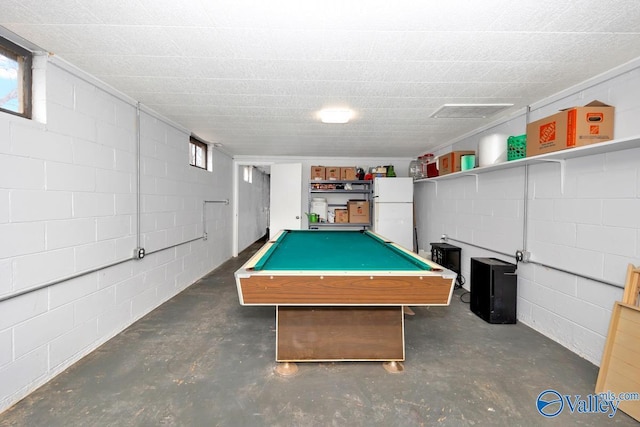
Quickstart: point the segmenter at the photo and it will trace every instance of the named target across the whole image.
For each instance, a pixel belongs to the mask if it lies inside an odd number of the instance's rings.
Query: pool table
[[[235,273],[240,305],[272,305],[276,307],[276,362],[328,361],[374,361],[400,362],[405,359],[403,306],[448,306],[451,300],[456,274],[403,248],[370,231],[330,230],[283,230],[267,243]]]

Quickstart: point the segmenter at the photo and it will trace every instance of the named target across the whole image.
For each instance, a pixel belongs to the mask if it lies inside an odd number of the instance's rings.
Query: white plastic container
[[[479,142],[477,151],[478,157],[478,166],[480,167],[493,165],[507,161],[507,143],[508,135],[500,134],[492,134],[482,137]]]
[[[327,222],[328,218],[328,206],[326,198],[312,198],[311,205],[310,213],[318,213],[321,222]]]

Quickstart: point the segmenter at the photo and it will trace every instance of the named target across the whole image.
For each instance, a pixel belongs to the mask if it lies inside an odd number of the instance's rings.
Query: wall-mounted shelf
[[[564,193],[565,172],[565,161],[569,159],[618,151],[635,148],[640,148],[640,136],[636,136],[622,139],[613,140],[595,144],[568,149],[510,161],[488,166],[480,167],[436,177],[419,179],[413,182],[431,182],[436,184],[436,195],[438,190],[437,185],[438,181],[459,178],[465,176],[475,176],[476,190],[478,192],[478,176],[481,174],[500,170],[513,168],[530,164],[549,162],[559,163],[560,167],[560,187],[561,193]]]
[[[595,144],[568,149],[510,161],[488,166],[480,167],[464,171],[457,172],[437,177],[418,179],[413,182],[436,182],[442,180],[454,179],[467,175],[472,175],[476,176],[480,174],[532,164],[547,162],[555,162],[560,163],[564,173],[564,161],[569,159],[618,151],[635,148],[640,148],[640,136],[636,136],[622,139],[613,140]]]

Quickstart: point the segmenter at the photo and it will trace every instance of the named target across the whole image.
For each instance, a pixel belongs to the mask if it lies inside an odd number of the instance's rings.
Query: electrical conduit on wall
[[[624,284],[612,282],[607,280],[586,275],[530,259],[528,251],[528,211],[529,189],[529,165],[525,163],[524,168],[523,204],[523,220],[522,249],[514,251],[514,253],[510,254],[450,237],[446,234],[442,234],[442,241],[450,240],[467,245],[499,254],[504,256],[513,258],[518,262],[524,262],[555,270],[564,273],[611,286],[619,288],[624,288]],[[529,121],[530,105],[526,109],[526,120]]]
[[[52,64],[72,74],[76,77],[85,82],[94,85],[101,90],[110,95],[113,95],[126,102],[135,106],[136,112],[136,248],[133,249],[132,256],[93,268],[81,271],[68,276],[52,280],[42,284],[7,295],[0,297],[0,302],[6,301],[15,298],[47,288],[52,286],[115,266],[136,259],[142,259],[145,253],[142,247],[141,224],[141,114],[141,104],[119,93],[114,93],[115,89],[96,84],[94,80],[88,77],[83,73],[71,65],[60,59],[54,59]],[[148,252],[146,254],[147,255],[159,252],[196,241],[207,238],[205,210],[207,203],[220,203],[229,204],[229,199],[222,200],[207,200],[203,201],[202,214],[203,232],[202,236]],[[181,131],[186,131],[178,126],[160,117],[150,114],[159,120]]]

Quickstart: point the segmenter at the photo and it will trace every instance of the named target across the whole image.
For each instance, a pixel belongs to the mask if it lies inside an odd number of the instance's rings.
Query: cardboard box
[[[355,200],[349,200],[347,205],[348,211],[348,215],[349,223],[370,223],[370,216],[369,201]]]
[[[349,221],[348,209],[335,209],[334,214],[335,212],[335,223],[348,223]]]
[[[526,149],[526,156],[529,157],[537,155],[607,141],[613,139],[614,121],[614,107],[608,105],[596,100],[589,103],[582,107],[574,107],[566,109],[545,118],[527,124]]]
[[[339,167],[326,167],[325,170],[325,175],[327,180],[340,180],[341,178],[341,168]]]
[[[311,177],[310,175],[311,180],[325,180],[325,167],[321,166],[311,166]]]
[[[442,155],[438,156],[438,170],[439,176],[461,171],[461,157],[464,155],[475,154],[475,151],[455,151]]]
[[[356,168],[354,167],[342,167],[341,170],[341,180],[356,180]]]

